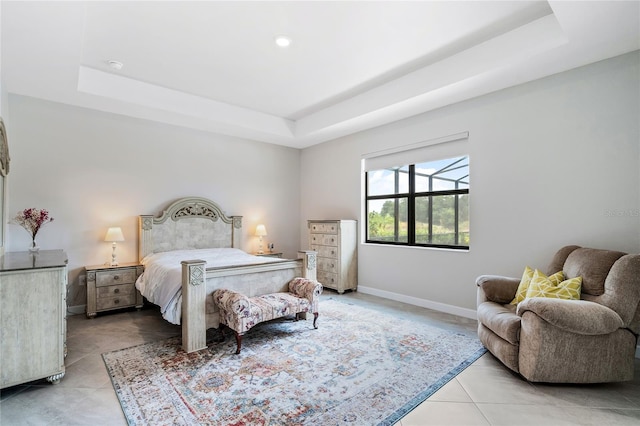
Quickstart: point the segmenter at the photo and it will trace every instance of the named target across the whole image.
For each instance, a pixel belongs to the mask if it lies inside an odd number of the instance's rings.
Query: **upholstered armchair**
[[[532,382],[575,383],[593,383],[633,380],[635,354],[640,328],[640,254],[626,254],[621,252],[568,246],[557,251],[545,273],[550,276],[562,270],[566,279],[582,277],[580,301],[541,297],[529,297],[516,304],[512,304],[520,283],[521,279],[487,275],[479,276],[476,281],[478,292],[477,309],[479,338],[486,348],[507,367]]]

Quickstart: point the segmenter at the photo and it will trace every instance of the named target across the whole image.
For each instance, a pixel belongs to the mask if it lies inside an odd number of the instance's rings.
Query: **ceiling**
[[[215,1],[177,2],[166,1],[44,2],[2,0],[0,5],[2,54],[1,73],[3,91],[36,98],[286,146],[302,148],[518,84],[639,49],[640,45],[640,1],[375,1],[219,2]],[[276,46],[274,40],[277,35],[286,35],[293,41],[287,49]],[[108,66],[111,59],[124,64],[119,71]]]

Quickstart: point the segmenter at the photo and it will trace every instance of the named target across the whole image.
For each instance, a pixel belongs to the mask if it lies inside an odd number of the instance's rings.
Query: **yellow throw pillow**
[[[536,269],[535,271],[528,266],[526,266],[519,285],[514,298],[509,304],[515,305],[524,300],[526,297],[530,284],[535,272],[537,272],[546,278],[547,278],[543,273]],[[562,270],[548,277],[551,282],[557,285],[564,280],[564,275]]]
[[[524,271],[519,285],[517,289],[516,294],[514,298],[510,303],[512,305],[516,305],[523,300],[526,296],[527,291],[534,272],[533,269],[528,266],[526,266]]]
[[[536,270],[531,281],[526,294],[526,298],[538,297],[555,298],[571,300],[579,300],[582,281],[582,277],[577,277],[557,283],[553,282],[543,274]]]

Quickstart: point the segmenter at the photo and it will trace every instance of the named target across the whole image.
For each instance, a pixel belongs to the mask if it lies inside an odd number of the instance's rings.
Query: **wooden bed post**
[[[189,353],[197,351],[206,348],[206,285],[205,266],[206,262],[202,260],[181,261],[182,267],[182,349]]]
[[[241,248],[242,241],[242,216],[231,216],[232,225],[231,230],[232,230],[231,241],[231,247],[236,248]]]
[[[313,280],[317,280],[316,272],[317,252],[309,250],[300,250],[298,253],[303,255],[301,256],[303,260],[302,270],[302,274],[303,278],[307,278]]]
[[[154,252],[154,248],[153,239],[151,234],[153,226],[153,215],[139,215],[139,231],[138,260],[140,261],[146,256]]]

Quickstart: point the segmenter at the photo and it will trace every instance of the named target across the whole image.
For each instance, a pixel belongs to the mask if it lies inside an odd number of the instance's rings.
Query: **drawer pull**
[[[116,281],[120,279],[121,278],[117,275],[113,275],[115,276],[113,277]]]
[[[120,289],[115,289],[114,292],[116,294],[120,292]]]
[[[331,254],[334,255],[335,253],[334,249],[333,251],[332,249]]]
[[[119,299],[115,299],[114,302],[114,304],[119,304],[120,302],[120,300]]]

